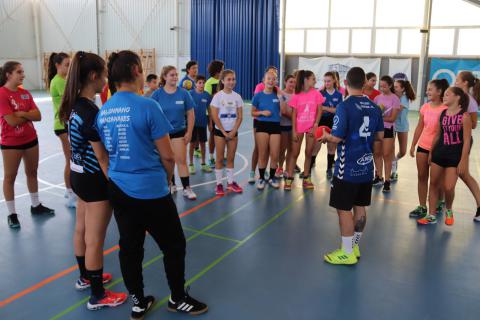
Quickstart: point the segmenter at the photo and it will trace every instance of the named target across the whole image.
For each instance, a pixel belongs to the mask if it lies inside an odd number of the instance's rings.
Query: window
[[[401,33],[401,54],[407,54],[420,55],[421,52],[422,36],[419,29],[403,29]]]
[[[433,0],[432,11],[432,26],[475,26],[480,25],[480,8],[464,0]]]
[[[380,54],[396,54],[398,45],[398,29],[377,29],[376,32],[375,49],[375,53]]]
[[[457,51],[457,55],[476,55],[476,56],[480,55],[480,28],[475,29],[459,29],[459,35]]]
[[[432,29],[431,32],[430,39],[429,54],[436,55],[453,55],[454,37],[454,29]]]
[[[345,29],[340,29],[338,30],[330,30],[330,52],[332,53],[336,53],[340,54],[349,52],[349,30]]]
[[[376,25],[379,27],[420,27],[423,25],[424,11],[424,1],[414,0],[404,0],[400,1],[396,0],[377,0],[376,17]]]
[[[306,52],[309,53],[326,53],[327,31],[325,30],[309,30],[307,31],[307,35]]]
[[[362,54],[371,52],[371,29],[355,29],[353,30],[352,31],[352,53],[357,53]]]
[[[304,31],[302,30],[286,30],[285,39],[285,52],[295,53],[300,52],[304,52]]]
[[[328,27],[329,0],[287,0],[286,3],[287,10],[286,17],[286,28],[315,28]]]
[[[331,0],[332,7],[331,14],[331,27],[347,27],[351,28],[356,27],[371,27],[373,23],[373,13],[374,0]]]

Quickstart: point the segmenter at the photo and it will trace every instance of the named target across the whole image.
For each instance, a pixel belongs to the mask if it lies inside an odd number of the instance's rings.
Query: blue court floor
[[[243,194],[214,197],[214,174],[198,173],[190,178],[198,197],[195,202],[184,200],[180,194],[174,195],[188,242],[186,279],[192,295],[209,304],[210,312],[198,318],[207,320],[308,319],[353,319],[358,320],[403,319],[478,319],[480,312],[480,226],[473,223],[475,203],[464,183],[459,180],[454,207],[456,223],[451,227],[444,226],[443,219],[435,226],[419,226],[407,215],[417,204],[416,166],[413,158],[408,156],[399,162],[399,182],[393,185],[391,194],[383,195],[380,189],[374,189],[372,206],[368,210],[368,224],[361,243],[362,259],[356,266],[331,266],[323,261],[323,254],[340,246],[337,214],[328,206],[329,184],[325,179],[326,151],[322,148],[314,173],[315,191],[305,192],[298,186],[290,192],[266,188],[262,193],[246,183],[253,142],[251,117],[246,107],[235,166],[237,180],[246,187]],[[32,217],[29,212],[30,201],[24,175],[20,172],[16,184],[17,209],[22,226],[21,230],[8,229],[4,199],[0,204],[0,320],[48,319],[77,320],[128,319],[131,307],[129,302],[117,308],[92,311],[86,310],[87,292],[78,292],[73,288],[79,272],[75,268],[72,239],[76,213],[64,206],[63,166],[64,162],[59,141],[53,133],[51,103],[45,94],[36,93],[43,116],[43,122],[35,124],[39,135],[41,159],[39,174],[41,200],[57,212],[52,218]],[[186,319],[190,316],[169,313],[165,307],[169,292],[164,274],[161,251],[148,236],[145,248],[144,270],[146,293],[155,295],[157,303],[147,319]],[[118,234],[113,218],[106,238],[104,270],[113,274],[113,282],[107,286],[115,291],[125,291],[119,266],[117,246]],[[479,146],[476,142],[472,151],[470,169],[474,177],[480,178]],[[413,133],[417,113],[411,112],[410,118]],[[474,140],[480,141],[477,128]]]

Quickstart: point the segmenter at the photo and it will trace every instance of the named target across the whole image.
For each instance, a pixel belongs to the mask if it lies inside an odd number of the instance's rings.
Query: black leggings
[[[130,197],[111,181],[109,181],[109,194],[120,235],[119,244],[120,248],[119,255],[122,274],[126,287],[130,294],[143,295],[143,285],[142,263],[144,256],[144,243],[146,231],[152,236],[164,254],[164,266],[168,282],[172,295],[172,299],[182,299],[185,294],[184,289],[186,242],[176,206],[170,194],[162,198],[145,200]]]

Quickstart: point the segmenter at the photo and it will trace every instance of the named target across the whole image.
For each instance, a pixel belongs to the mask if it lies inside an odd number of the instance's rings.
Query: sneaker
[[[199,158],[202,156],[201,150],[199,149],[195,149],[194,152],[194,157]]]
[[[249,175],[248,183],[250,184],[254,184],[255,182],[255,172],[253,171],[251,171]]]
[[[7,221],[8,219],[8,224],[10,228],[16,229],[21,227],[18,219],[18,215],[14,213],[9,215]]]
[[[155,299],[153,296],[146,296],[143,301],[136,301],[139,303],[134,303],[131,314],[130,320],[142,320],[144,319],[147,312],[150,311],[151,307],[154,305]]]
[[[206,164],[202,164],[201,167],[202,171],[206,173],[211,173],[213,171],[211,167],[210,166]]]
[[[283,168],[279,167],[276,169],[275,176],[277,178],[282,178],[283,176]]]
[[[353,252],[356,258],[358,259],[361,257],[360,248],[359,250],[359,245],[357,244],[355,244],[353,248]]]
[[[328,180],[332,180],[333,178],[333,168],[330,168],[326,170],[327,181]]]
[[[258,190],[263,190],[265,187],[265,180],[261,179],[258,179],[256,186]]]
[[[447,209],[446,211],[445,220],[445,224],[449,226],[453,225],[454,223],[454,218],[452,210]]]
[[[44,206],[41,204],[39,204],[39,205],[35,207],[31,206],[31,214],[36,215],[44,215],[42,214],[50,215],[55,213],[55,210],[49,208]]]
[[[75,194],[73,193],[66,195],[66,199],[65,204],[67,208],[76,208],[77,198]]]
[[[476,222],[480,222],[480,208],[477,208],[476,214],[473,220]]]
[[[398,160],[394,159],[392,162],[392,168],[391,170],[392,174],[396,174],[397,173],[398,165]]]
[[[302,171],[300,167],[297,165],[296,164],[294,171],[294,172],[298,174],[299,173]]]
[[[385,193],[389,193],[391,191],[390,184],[391,184],[389,180],[386,180],[383,185],[383,189],[382,192]]]
[[[210,158],[209,163],[211,169],[215,169],[215,159],[211,159]]]
[[[443,200],[439,200],[437,204],[437,205],[436,209],[437,213],[443,213],[443,211],[445,207],[445,201]]]
[[[329,263],[331,264],[338,265],[352,265],[357,264],[358,260],[354,253],[348,254],[342,249],[338,249],[334,251],[325,255],[324,256],[324,260]]]
[[[426,215],[425,217],[417,220],[417,223],[422,225],[435,224],[437,223],[437,217],[434,215]]]
[[[290,191],[292,188],[293,179],[286,179],[284,185],[284,190]]]
[[[396,173],[392,173],[390,177],[390,181],[394,182],[398,181],[398,173],[394,172]]]
[[[128,297],[126,293],[115,293],[109,290],[105,290],[104,296],[100,299],[96,298],[93,296],[91,296],[87,304],[87,308],[90,310],[97,310],[106,307],[114,307],[118,306],[122,304],[126,301]]]
[[[270,181],[268,181],[271,187],[276,188],[274,189],[278,189],[280,185],[277,178],[275,177],[272,178],[268,180]]]
[[[196,170],[194,164],[190,164],[189,167],[189,174],[190,174],[194,175],[196,172]]]
[[[428,213],[427,212],[427,208],[422,206],[418,206],[408,214],[412,218],[420,219],[426,217]]]
[[[375,176],[375,177],[372,183],[374,187],[375,186],[382,186],[384,182],[383,178],[378,177],[380,176]]]
[[[177,188],[175,184],[171,184],[173,185],[170,185],[170,192],[172,195],[176,193],[177,192]]]
[[[304,179],[305,176],[303,170],[299,175],[300,180],[301,179]]]
[[[219,196],[224,196],[225,194],[224,187],[223,189],[223,184],[217,184],[215,190],[216,195]]]
[[[183,191],[183,196],[189,199],[190,200],[196,200],[197,196],[196,195],[193,191],[189,185],[188,187],[184,188]]]
[[[209,307],[205,304],[196,300],[190,296],[187,292],[185,296],[182,300],[175,302],[170,298],[168,302],[168,311],[172,312],[176,312],[185,313],[192,315],[199,315],[207,312]]]
[[[310,177],[308,177],[303,179],[303,189],[314,189],[314,184],[312,182]]]
[[[80,277],[76,282],[75,284],[75,288],[81,291],[90,288],[91,285],[90,280]],[[105,284],[109,283],[112,279],[112,275],[109,273],[103,273],[102,277],[103,279],[103,284]]]
[[[227,184],[227,190],[231,191],[235,193],[242,193],[243,191],[243,190],[235,181],[230,184]]]

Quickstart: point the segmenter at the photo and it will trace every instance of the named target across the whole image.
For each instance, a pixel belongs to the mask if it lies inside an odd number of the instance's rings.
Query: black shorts
[[[220,137],[225,138],[225,137],[221,131],[219,129],[215,128],[214,131],[214,135]],[[235,136],[236,137],[238,137],[238,130]],[[230,133],[230,131],[225,131],[228,133]]]
[[[319,122],[319,126],[326,126],[332,129],[333,125],[333,117],[322,117]]]
[[[78,197],[82,200],[86,202],[93,202],[104,201],[108,200],[108,182],[102,171],[94,174],[86,172],[82,173],[71,171],[70,176],[70,180],[73,190]]]
[[[8,149],[15,150],[24,150],[32,148],[38,145],[38,140],[39,139],[35,138],[36,139],[28,143],[20,145],[16,145],[12,146],[8,145],[0,145],[0,149],[5,150],[10,150]]]
[[[192,137],[191,141],[194,142],[206,142],[207,140],[207,128],[205,127],[194,127],[192,133]]]
[[[181,138],[183,138],[185,136],[186,130],[184,129],[178,132],[172,133],[169,134],[170,139]]]
[[[461,159],[458,157],[446,155],[442,155],[433,153],[431,162],[443,168],[456,167],[457,167]]]
[[[428,155],[430,152],[430,151],[423,148],[419,146],[418,145],[416,152],[419,153],[424,153]]]
[[[384,131],[384,138],[393,138],[395,137],[395,133],[393,127],[391,128],[385,128]]]
[[[341,180],[334,176],[331,186],[330,198],[329,205],[334,208],[345,211],[349,211],[355,206],[368,206],[371,204],[372,182],[362,183],[353,183]]]
[[[256,129],[257,128],[258,120],[257,119],[253,119],[253,128]]]
[[[58,129],[54,130],[55,135],[58,136],[62,135],[63,134],[68,134],[68,129]]]
[[[281,126],[281,132],[290,132],[292,131],[292,127],[291,125],[289,126]]]
[[[257,121],[256,133],[266,133],[271,135],[272,134],[281,134],[281,127],[279,122],[259,121]]]

